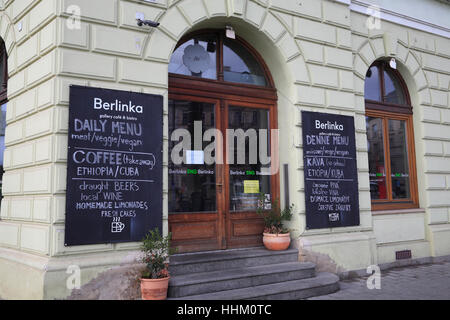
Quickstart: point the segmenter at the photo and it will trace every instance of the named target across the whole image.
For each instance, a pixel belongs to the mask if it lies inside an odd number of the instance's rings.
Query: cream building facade
[[[402,4],[392,8],[387,1],[275,0],[159,0],[149,1],[127,0],[2,0],[0,4],[0,35],[6,47],[8,71],[4,165],[0,222],[0,297],[6,299],[45,299],[64,298],[72,294],[67,284],[69,266],[80,266],[82,285],[94,281],[103,272],[114,272],[124,277],[134,264],[139,242],[64,247],[64,236],[69,86],[78,85],[164,95],[164,148],[163,213],[164,232],[168,233],[168,123],[169,63],[173,52],[181,38],[193,31],[205,29],[224,29],[229,25],[262,56],[272,76],[277,93],[278,126],[280,130],[279,162],[291,167],[289,188],[290,200],[297,209],[290,225],[294,244],[300,249],[303,259],[315,262],[324,269],[343,274],[365,269],[371,265],[394,265],[396,251],[411,250],[412,261],[432,261],[450,256],[450,26],[450,4],[446,1],[398,1]],[[367,71],[376,60],[395,58],[398,70],[406,84],[413,110],[414,141],[417,178],[418,208],[397,210],[372,211],[371,200],[366,127],[365,82]],[[351,115],[355,120],[359,191],[360,225],[352,227],[306,230],[302,142],[301,110]],[[159,28],[143,28],[136,25],[137,14],[160,23]],[[280,194],[283,203],[284,177],[280,175]],[[432,21],[420,16],[426,10]]]

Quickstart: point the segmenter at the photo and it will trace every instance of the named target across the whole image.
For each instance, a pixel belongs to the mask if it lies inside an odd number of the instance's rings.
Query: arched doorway
[[[278,174],[263,174],[268,165],[260,161],[261,150],[268,155],[274,154],[270,148],[270,129],[277,129],[276,93],[270,73],[258,53],[241,38],[229,39],[222,30],[205,30],[188,35],[179,42],[172,56],[169,68],[169,166],[168,192],[169,230],[172,234],[173,245],[181,252],[198,251],[257,246],[262,244],[263,220],[255,213],[261,193],[267,201],[279,197]],[[188,135],[189,139],[182,139],[182,135]],[[255,151],[258,156],[255,163]]]

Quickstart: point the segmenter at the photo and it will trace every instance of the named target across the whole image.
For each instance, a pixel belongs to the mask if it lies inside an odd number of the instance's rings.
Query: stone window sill
[[[411,209],[402,209],[386,210],[372,211],[372,215],[375,216],[380,215],[384,215],[403,214],[424,213],[425,213],[425,209],[421,208],[413,208]]]

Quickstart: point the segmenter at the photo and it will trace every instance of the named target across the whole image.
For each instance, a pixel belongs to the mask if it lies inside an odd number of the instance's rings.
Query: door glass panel
[[[406,104],[405,97],[403,90],[399,82],[395,77],[390,70],[384,70],[384,80],[385,92],[384,101],[388,103],[391,103],[403,105]]]
[[[245,49],[242,45],[235,41],[228,39],[224,39],[223,51],[224,79],[226,81],[250,84],[262,86],[266,86],[266,81],[263,69],[258,62],[249,51]]]
[[[3,160],[5,148],[5,139],[6,117],[6,111],[7,103],[5,103],[1,106],[0,125],[0,198],[1,200],[2,192],[2,187],[3,167]]]
[[[365,82],[365,90],[364,88],[365,99],[370,100],[377,101],[381,101],[381,91],[380,84],[379,71],[377,66],[372,66],[367,72]]]
[[[217,39],[213,36],[203,35],[187,41],[177,48],[172,55],[169,66],[169,73],[172,73],[210,79],[217,79],[217,68],[216,64],[217,58]]]
[[[391,170],[392,192],[392,199],[405,199],[410,198],[410,192],[409,169],[407,149],[406,125],[405,121],[399,120],[389,120],[389,142],[390,156]]]
[[[169,166],[168,164],[169,178],[168,194],[169,202],[169,213],[210,212],[216,211],[216,175],[215,164],[206,164],[203,151],[212,141],[203,142],[203,135],[207,129],[215,128],[215,118],[214,105],[209,103],[174,100],[169,100]],[[186,144],[183,151],[183,143],[187,143]],[[197,138],[193,133],[197,133]],[[210,154],[214,157],[214,153]]]
[[[234,107],[229,107],[229,121],[227,133],[228,150],[229,178],[230,183],[229,188],[229,196],[230,211],[254,211],[257,209],[260,193],[265,194],[266,200],[270,200],[270,162],[266,161],[270,154],[269,112],[265,109]]]
[[[369,172],[371,200],[383,199],[387,199],[386,184],[386,172],[384,155],[383,122],[381,118],[366,117],[366,125],[368,144]]]

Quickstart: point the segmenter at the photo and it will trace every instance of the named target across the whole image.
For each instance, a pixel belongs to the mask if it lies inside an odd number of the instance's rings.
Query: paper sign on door
[[[204,153],[203,151],[195,150],[186,150],[186,153],[185,164],[192,165],[204,165]]]
[[[244,180],[244,193],[248,194],[252,194],[259,193],[259,180]]]

